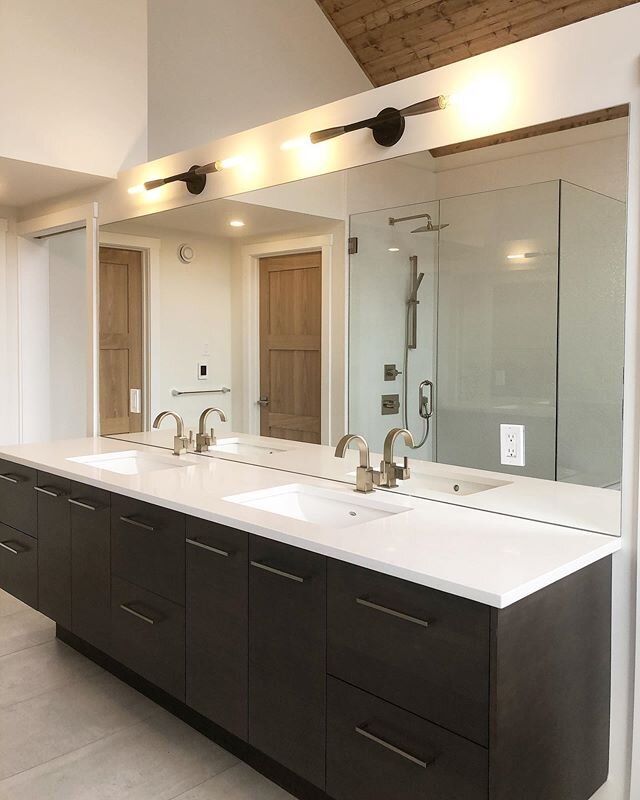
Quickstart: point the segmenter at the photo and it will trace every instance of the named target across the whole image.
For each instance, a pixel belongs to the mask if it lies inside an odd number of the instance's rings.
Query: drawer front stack
[[[34,489],[37,478],[36,470],[0,459],[0,587],[34,608],[38,608],[38,553],[37,530],[37,501]]]
[[[37,477],[37,484],[34,488],[37,496],[38,520],[38,594],[39,610],[44,614],[66,628],[71,629],[71,546],[70,507],[68,500],[71,490],[71,481],[39,471]]]
[[[112,589],[111,602],[112,647],[114,658],[179,699],[185,699],[185,517],[175,512],[118,495],[112,495],[111,504]]]

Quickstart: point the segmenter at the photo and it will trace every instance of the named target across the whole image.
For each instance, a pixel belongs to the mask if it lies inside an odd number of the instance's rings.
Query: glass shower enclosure
[[[393,427],[409,427],[418,448],[399,452],[424,460],[594,486],[616,486],[621,478],[622,392],[625,248],[625,205],[620,201],[563,181],[551,181],[350,216],[350,235],[357,240],[357,252],[350,256],[349,429],[366,436],[373,451],[380,452],[386,432]],[[501,464],[500,425],[525,425],[525,466],[515,467]]]

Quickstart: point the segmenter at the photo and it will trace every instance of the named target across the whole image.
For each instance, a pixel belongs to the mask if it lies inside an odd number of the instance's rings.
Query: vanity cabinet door
[[[485,746],[488,744],[489,720],[490,610],[487,606],[352,565],[329,559],[328,566],[328,641],[327,670],[330,674]]]
[[[187,542],[187,704],[206,717],[245,741],[247,737],[248,625],[248,537],[246,533],[195,518],[186,518]]]
[[[72,482],[71,495],[68,499],[71,519],[72,629],[76,635],[105,652],[110,652],[110,496],[108,492]]]
[[[488,751],[482,747],[336,679],[328,678],[327,767],[327,794],[335,800],[483,800],[488,799]]]
[[[22,532],[37,537],[37,504],[33,489],[36,483],[36,470],[5,460],[0,460],[0,522]]]
[[[7,592],[33,608],[38,609],[37,563],[37,539],[0,523],[0,587]]]
[[[71,629],[71,539],[69,495],[71,486],[68,480],[38,471],[37,484],[34,488],[37,495],[38,524],[38,604],[41,612],[67,629]]]
[[[185,602],[185,518],[181,513],[112,493],[111,506],[112,568],[114,574],[122,578],[183,606]]]
[[[118,661],[166,692],[184,702],[185,696],[185,608],[146,590],[113,576],[111,598],[112,620],[112,654]]]
[[[326,589],[326,561],[324,557],[282,544],[257,537],[250,537],[249,595],[249,742],[257,748],[316,786],[324,789],[325,777]]]

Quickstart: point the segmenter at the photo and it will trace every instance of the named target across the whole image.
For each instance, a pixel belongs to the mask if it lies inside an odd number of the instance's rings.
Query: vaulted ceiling
[[[602,13],[633,4],[639,0],[316,0],[374,85],[383,85],[528,38]]]

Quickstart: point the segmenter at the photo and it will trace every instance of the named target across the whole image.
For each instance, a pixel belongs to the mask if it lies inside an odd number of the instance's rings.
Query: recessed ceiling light
[[[229,226],[237,228],[244,227],[245,223],[241,220],[232,220],[229,222]]]
[[[396,247],[390,247],[389,246],[388,251],[392,253],[399,252],[400,248]]]

